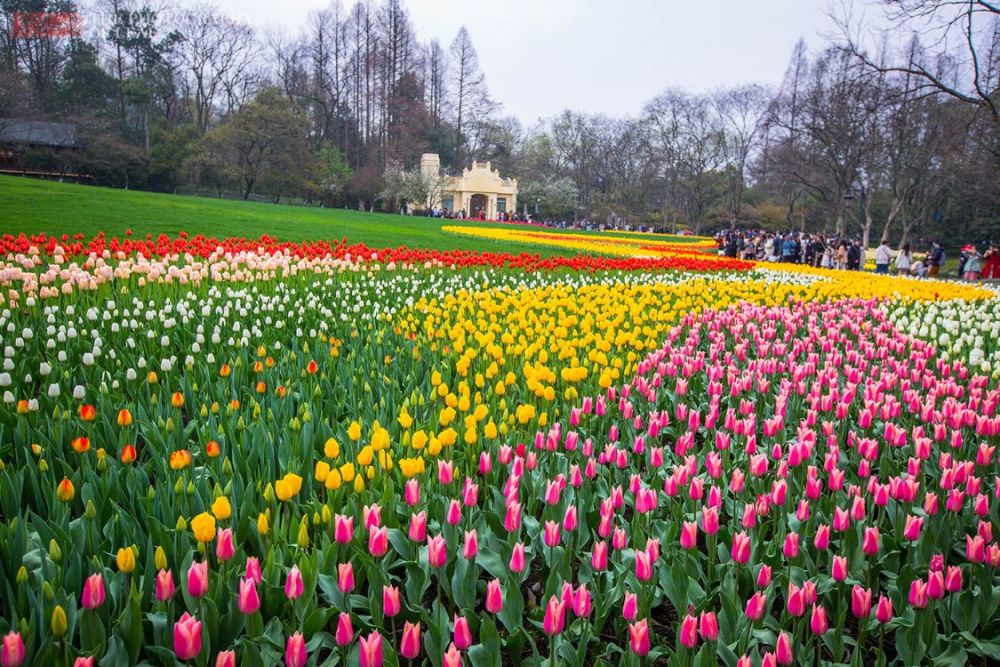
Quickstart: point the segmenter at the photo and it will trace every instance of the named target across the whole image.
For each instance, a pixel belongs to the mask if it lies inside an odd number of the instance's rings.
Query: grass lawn
[[[256,238],[264,234],[280,239],[293,241],[346,239],[378,248],[403,246],[444,250],[470,248],[470,239],[440,231],[444,224],[456,224],[510,228],[509,224],[446,220],[339,209],[327,209],[112,189],[0,175],[0,233],[45,233],[56,235],[82,233],[88,238],[102,231],[108,236],[123,237],[130,228],[135,236],[186,233],[220,237],[239,237]],[[492,241],[481,239],[476,241],[477,249],[517,253],[527,252],[546,256],[574,252],[546,246]],[[581,234],[603,234],[574,230]],[[673,237],[679,243],[688,239]],[[661,234],[648,237],[663,239]]]

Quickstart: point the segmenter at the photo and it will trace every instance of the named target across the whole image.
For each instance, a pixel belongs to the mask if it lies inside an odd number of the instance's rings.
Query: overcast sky
[[[747,82],[779,84],[796,41],[802,36],[811,48],[818,48],[833,27],[827,15],[828,0],[537,0],[406,0],[418,38],[424,44],[436,37],[446,49],[463,23],[470,32],[492,95],[504,104],[504,112],[514,115],[527,125],[568,108],[585,112],[624,115],[637,113],[644,103],[669,86],[698,91]],[[325,7],[329,0],[213,0],[226,13],[243,18],[259,26],[283,26],[289,33],[298,33],[312,10]]]

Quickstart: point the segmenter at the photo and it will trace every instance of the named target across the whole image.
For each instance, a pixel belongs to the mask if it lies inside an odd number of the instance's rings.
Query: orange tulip
[[[189,466],[191,462],[191,455],[189,451],[185,449],[181,449],[173,452],[170,454],[169,463],[172,470],[181,470]]]
[[[133,422],[133,418],[129,410],[124,408],[119,411],[117,418],[117,422],[120,427],[126,427],[130,426]]]
[[[67,503],[73,499],[75,495],[75,488],[71,480],[65,477],[57,486],[56,493],[57,498],[62,502]]]
[[[180,392],[174,392],[171,397],[171,403],[173,407],[178,408],[183,407],[185,400],[183,394]]]
[[[94,406],[89,404],[85,404],[80,406],[79,410],[79,414],[80,418],[84,421],[93,421],[96,416],[96,410]]]
[[[90,449],[90,443],[89,438],[82,436],[72,439],[71,445],[74,450],[78,453],[82,454],[86,452]]]
[[[205,451],[206,455],[210,458],[215,458],[219,456],[221,452],[221,448],[219,444],[214,440],[210,440],[205,447]]]
[[[224,378],[229,377],[231,373],[231,369],[229,365],[224,363],[220,368],[219,375]]]
[[[130,464],[135,461],[137,456],[135,446],[132,444],[127,444],[123,446],[120,455],[120,461],[125,464]]]

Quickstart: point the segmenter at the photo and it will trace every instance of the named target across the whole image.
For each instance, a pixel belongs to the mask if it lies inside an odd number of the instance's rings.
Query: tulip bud
[[[49,548],[49,556],[52,561],[56,563],[60,563],[63,555],[61,549],[54,538],[50,539]]]
[[[62,606],[56,605],[53,610],[51,616],[50,625],[53,636],[57,639],[61,639],[66,633],[68,629],[68,621],[66,613]]]

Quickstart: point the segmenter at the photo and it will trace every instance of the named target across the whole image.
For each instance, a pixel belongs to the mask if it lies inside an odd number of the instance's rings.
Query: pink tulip
[[[867,527],[864,532],[863,543],[862,547],[865,554],[869,556],[874,556],[878,554],[880,547],[880,535],[877,527]]]
[[[305,667],[308,659],[308,655],[304,638],[300,631],[288,637],[286,642],[285,657],[285,663],[286,667]]]
[[[368,548],[371,555],[376,558],[384,556],[388,548],[388,529],[385,527],[379,527],[371,526],[369,530]]]
[[[461,522],[462,515],[461,510],[461,506],[457,500],[452,499],[449,504],[446,514],[446,520],[449,525],[456,526]]]
[[[0,647],[0,664],[4,667],[19,667],[24,663],[26,652],[25,646],[20,632],[12,631],[2,637],[2,647]]]
[[[401,603],[400,592],[397,587],[383,586],[383,614],[387,617],[392,618],[399,614],[401,610]]]
[[[426,528],[427,520],[425,511],[421,511],[411,515],[408,532],[408,536],[410,540],[417,543],[422,542],[426,539]]]
[[[740,532],[733,535],[733,541],[731,551],[731,557],[733,561],[741,564],[745,564],[749,561],[751,553],[751,541],[748,535],[744,532]]]
[[[716,641],[719,631],[717,619],[715,612],[703,612],[699,616],[699,632],[703,639],[707,641]]]
[[[852,612],[856,618],[866,618],[871,614],[872,598],[872,594],[871,590],[864,588],[859,585],[855,584],[852,590]]]
[[[81,598],[81,606],[85,609],[94,610],[102,606],[105,600],[105,589],[102,575],[98,572],[89,576],[85,581]]]
[[[454,469],[451,461],[443,460],[438,460],[438,480],[441,485],[448,485],[453,481],[454,475]]]
[[[961,590],[963,583],[963,577],[961,569],[956,566],[948,566],[945,578],[945,587],[948,592],[954,593]]]
[[[762,656],[761,667],[777,667],[777,660],[776,656],[774,652],[766,651]]]
[[[635,573],[637,578],[641,581],[647,581],[652,578],[652,566],[648,554],[642,551],[635,551]]]
[[[418,479],[412,478],[405,483],[404,492],[404,499],[407,505],[413,506],[420,502],[420,491]]]
[[[338,577],[337,581],[339,590],[344,594],[349,594],[355,589],[355,583],[352,562],[338,564]]]
[[[783,551],[783,555],[788,559],[794,559],[799,554],[799,535],[795,532],[788,532],[785,537]]]
[[[846,556],[838,556],[833,556],[832,563],[832,576],[834,580],[840,582],[845,580],[848,574],[848,565]]]
[[[698,619],[689,612],[684,618],[681,624],[679,634],[679,640],[682,645],[689,650],[694,648],[697,644],[698,638]]]
[[[697,541],[697,523],[684,521],[682,525],[680,536],[680,543],[682,548],[687,549],[691,549],[695,548]]]
[[[630,623],[628,627],[630,642],[630,650],[638,656],[644,656],[650,651],[650,635],[648,625],[646,619],[642,619],[636,623]]]
[[[574,593],[573,600],[573,613],[580,618],[585,618],[589,616],[591,609],[591,596],[585,584],[580,584]]]
[[[193,562],[188,571],[187,584],[188,592],[191,597],[199,598],[207,593],[209,585],[208,564],[206,560],[202,562]]]
[[[805,612],[806,603],[804,589],[798,587],[793,583],[789,583],[786,603],[786,607],[789,614],[796,617],[802,616]]]
[[[604,571],[607,567],[607,543],[603,541],[598,541],[593,544],[591,561],[592,567],[595,571]]]
[[[828,549],[830,540],[830,526],[825,524],[818,526],[814,538],[814,545],[817,550],[824,550]]]
[[[563,630],[565,619],[565,611],[566,607],[565,602],[561,601],[555,596],[551,596],[546,606],[545,615],[543,621],[543,630],[547,635],[552,636],[560,634]]]
[[[791,638],[786,632],[782,631],[777,638],[775,656],[777,663],[783,665],[789,665],[793,663],[794,659]]]
[[[465,539],[461,556],[467,560],[474,560],[478,552],[478,541],[477,532],[474,528],[472,531],[465,531]]]
[[[524,543],[519,542],[514,545],[509,563],[509,568],[511,572],[518,573],[522,572],[526,566],[526,561]]]
[[[236,667],[236,656],[235,651],[231,650],[219,652],[216,659],[215,667]]]
[[[876,618],[880,624],[886,624],[893,619],[893,605],[891,599],[886,597],[885,595],[880,595],[876,610]]]
[[[235,554],[235,549],[233,541],[233,533],[232,528],[217,529],[216,557],[221,561],[227,561],[233,558]]]
[[[545,545],[551,548],[556,546],[560,543],[561,537],[561,532],[560,525],[553,521],[546,521],[544,525],[544,541]]]
[[[349,613],[345,612],[339,614],[335,638],[337,645],[343,647],[352,643],[354,634],[351,617]]]
[[[359,655],[361,667],[382,667],[383,663],[383,642],[381,634],[377,630],[370,633],[367,638],[362,636],[359,640]]]
[[[248,557],[246,563],[245,578],[250,579],[256,584],[259,585],[262,581],[262,574],[259,560],[255,557]]]
[[[175,624],[173,632],[173,642],[174,652],[180,661],[191,660],[197,657],[201,650],[202,641],[201,637],[202,623],[185,612]]]
[[[911,606],[917,609],[921,609],[927,606],[927,584],[921,580],[916,579],[911,582],[908,599]]]
[[[415,623],[405,622],[399,648],[400,655],[408,660],[413,660],[420,654],[421,646],[421,627],[419,622]]]
[[[334,526],[334,531],[335,541],[339,544],[349,544],[353,538],[354,526],[353,528],[354,516],[349,517],[337,514],[335,517]]]
[[[468,621],[464,616],[460,616],[456,614],[453,618],[454,623],[453,634],[453,640],[459,650],[465,650],[472,645],[472,637],[470,627]]]
[[[369,530],[373,527],[377,527],[381,525],[381,506],[374,502],[372,505],[365,505],[362,510],[362,522],[364,529]]]
[[[428,539],[427,551],[428,561],[429,565],[434,568],[439,568],[444,566],[447,560],[447,544],[443,536],[438,535]]]
[[[449,646],[448,650],[444,655],[442,661],[442,667],[462,667],[462,656],[459,650],[453,642]]]
[[[623,610],[622,614],[624,619],[631,621],[637,617],[638,605],[637,596],[633,593],[627,591],[624,595]]]
[[[486,610],[490,613],[497,614],[502,610],[503,604],[502,590],[499,579],[494,579],[487,584],[485,604]]]
[[[719,529],[719,523],[718,510],[713,507],[706,507],[702,513],[702,528],[707,535],[713,535],[717,533]]]
[[[943,598],[946,592],[943,572],[939,571],[930,571],[928,575],[927,585],[926,589],[928,597],[932,599],[938,600]]]
[[[250,615],[258,611],[260,607],[260,601],[256,586],[253,580],[248,578],[244,578],[239,582],[238,599],[238,607],[241,613],[245,615]]]
[[[95,662],[95,658],[92,656],[83,657],[81,656],[74,659],[73,667],[94,667]]]
[[[904,530],[904,538],[915,543],[919,538],[923,522],[923,518],[911,515],[907,515]]]
[[[300,571],[296,565],[293,565],[286,578],[284,588],[284,592],[287,599],[291,600],[295,600],[302,596],[304,592],[304,582]]]
[[[822,635],[826,633],[829,628],[828,620],[824,608],[820,605],[813,604],[810,622],[810,628],[814,635]]]
[[[745,615],[750,619],[754,621],[758,620],[763,616],[766,606],[767,598],[762,592],[756,591],[747,601],[745,609]]]
[[[772,575],[772,568],[768,565],[761,565],[761,566],[758,572],[757,581],[757,587],[764,588],[770,584]]]
[[[156,574],[155,585],[155,594],[158,601],[165,602],[173,598],[176,590],[172,574],[169,570],[161,570]]]

